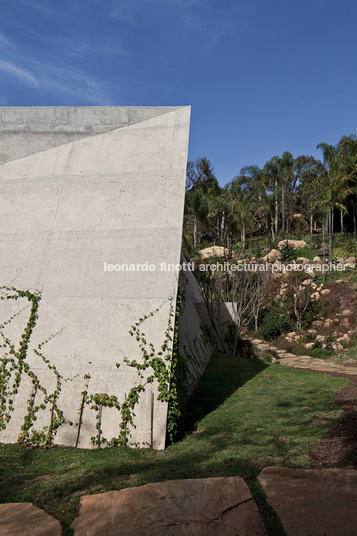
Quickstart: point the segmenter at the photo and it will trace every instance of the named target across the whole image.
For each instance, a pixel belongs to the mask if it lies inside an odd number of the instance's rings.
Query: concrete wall
[[[179,323],[179,344],[180,354],[184,360],[186,372],[186,384],[185,388],[187,396],[191,395],[205,371],[209,361],[212,356],[213,349],[204,330],[204,326],[211,330],[212,329],[206,306],[195,278],[192,272],[188,271],[182,271],[180,275],[180,283],[184,290],[184,302],[183,311]]]
[[[134,368],[125,363],[125,358],[140,360],[141,356],[137,340],[128,334],[132,325],[145,315],[149,315],[141,327],[149,342],[159,351],[170,317],[170,307],[175,303],[177,284],[176,272],[159,271],[160,262],[179,263],[180,255],[190,108],[79,108],[1,108],[0,113],[0,281],[3,298],[0,302],[1,369],[6,375],[7,394],[14,406],[5,430],[0,431],[0,442],[15,442],[21,430],[31,396],[35,395],[34,405],[46,404],[35,413],[37,418],[30,431],[40,432],[50,426],[52,401],[56,397],[56,407],[64,414],[65,422],[57,429],[54,443],[74,446],[80,424],[79,447],[92,447],[91,438],[96,435],[96,411],[85,403],[82,419],[79,419],[83,391],[115,395],[120,402],[124,401],[133,386],[143,382]],[[146,387],[135,410],[135,425],[129,441],[161,449],[165,444],[167,404],[157,400],[158,388],[155,382]],[[31,333],[25,359],[21,361],[21,337],[29,323],[32,302],[20,291],[40,292],[38,317]],[[119,412],[114,408],[104,408],[102,414],[103,437],[110,439],[119,435]],[[155,271],[127,272],[103,271],[104,262],[116,264],[149,262],[155,265]],[[143,372],[144,377],[153,373],[150,369]]]

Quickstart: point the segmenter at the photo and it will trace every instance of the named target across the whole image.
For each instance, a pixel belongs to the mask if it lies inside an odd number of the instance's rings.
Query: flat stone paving
[[[47,513],[30,503],[25,502],[23,503],[10,503],[0,504],[0,536],[61,536],[62,532],[60,523]]]
[[[177,536],[181,535],[194,536],[231,536],[239,534],[241,536],[267,536],[260,514],[247,485],[241,477],[220,477],[218,478],[193,479],[162,482],[100,494],[82,497],[80,501],[80,514],[72,524],[75,536]]]
[[[352,365],[330,361],[326,361],[321,359],[315,358],[308,356],[296,356],[292,357],[283,357],[279,359],[281,365],[290,367],[295,368],[299,368],[315,370],[323,373],[326,372],[332,372],[355,376],[357,376],[357,367]]]
[[[263,469],[258,478],[263,488],[270,506],[276,511],[280,518],[287,536],[356,536],[357,532],[357,471],[340,469],[306,470],[275,466]]]
[[[324,360],[307,356],[301,356],[290,353],[272,346],[266,347],[268,346],[265,341],[258,339],[250,339],[251,343],[259,350],[268,351],[274,351],[279,357],[279,363],[284,366],[295,368],[315,370],[322,373],[327,372],[331,372],[355,376],[357,376],[357,360],[355,365],[342,362],[336,362],[329,360]]]

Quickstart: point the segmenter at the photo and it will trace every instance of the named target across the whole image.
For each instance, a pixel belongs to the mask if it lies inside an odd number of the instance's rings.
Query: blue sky
[[[356,38],[357,4],[354,0],[293,0],[60,0],[0,0],[0,105],[192,105],[192,114],[189,158],[205,156],[212,160],[221,185],[233,179],[244,165],[256,164],[261,166],[272,156],[289,149],[295,156],[302,154],[319,155],[315,146],[320,142],[336,143],[343,134],[357,133],[357,42]]]

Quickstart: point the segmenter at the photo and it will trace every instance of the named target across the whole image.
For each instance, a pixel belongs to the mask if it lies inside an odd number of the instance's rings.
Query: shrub
[[[280,249],[281,257],[281,262],[289,262],[297,259],[298,255],[297,252],[294,247],[288,243],[287,243]]]
[[[236,326],[235,322],[226,322],[224,328],[225,326],[224,342],[226,342],[232,349],[234,343],[236,330]]]
[[[325,341],[327,345],[332,343],[336,340],[335,339],[334,333],[328,333],[325,337]]]
[[[348,243],[347,245],[345,245],[337,247],[334,248],[334,258],[343,257],[347,258],[355,255],[354,251],[353,244],[349,245]]]
[[[305,337],[304,338],[305,342],[315,342],[316,338],[316,337],[315,333],[308,333],[310,332],[306,333]]]
[[[270,340],[274,339],[278,337],[282,334],[292,330],[292,323],[290,318],[286,314],[281,307],[275,304],[268,309],[265,309],[265,313],[263,317],[258,331],[260,336],[265,340]]]
[[[302,325],[305,329],[306,328],[310,327],[313,321],[315,320],[321,309],[320,302],[314,299],[310,299],[309,303],[302,317]]]
[[[326,359],[332,356],[334,352],[326,348],[318,347],[315,348],[311,349],[310,354],[313,358],[314,357],[322,359]]]

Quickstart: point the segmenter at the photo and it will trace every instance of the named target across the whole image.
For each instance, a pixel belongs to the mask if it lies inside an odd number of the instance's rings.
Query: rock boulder
[[[357,524],[357,471],[340,469],[311,470],[307,469],[293,469],[278,466],[264,468],[258,478],[266,494],[268,503],[276,511],[280,518],[287,536],[307,535],[320,536],[355,536]]]
[[[296,249],[300,249],[306,247],[307,247],[307,243],[303,240],[287,240],[289,241],[283,240],[278,243],[278,248],[280,249],[285,246],[288,241],[288,244],[292,246]]]
[[[225,248],[221,246],[213,246],[204,249],[199,252],[201,256],[203,259],[207,259],[213,257],[223,257],[228,255],[228,249]]]
[[[278,250],[274,249],[273,248],[268,254],[263,257],[263,261],[266,262],[270,262],[274,263],[281,258],[281,254]]]
[[[73,523],[74,536],[135,536],[174,536],[178,535],[197,536],[218,536],[223,534],[229,536],[237,535],[244,536],[266,536],[266,532],[257,507],[245,482],[239,477],[223,477],[221,478],[193,479],[161,482],[148,485],[82,497],[80,501],[80,514]]]
[[[25,502],[23,503],[10,503],[0,504],[0,532],[1,536],[61,536],[62,532],[60,523],[46,512],[38,508],[31,503]]]

